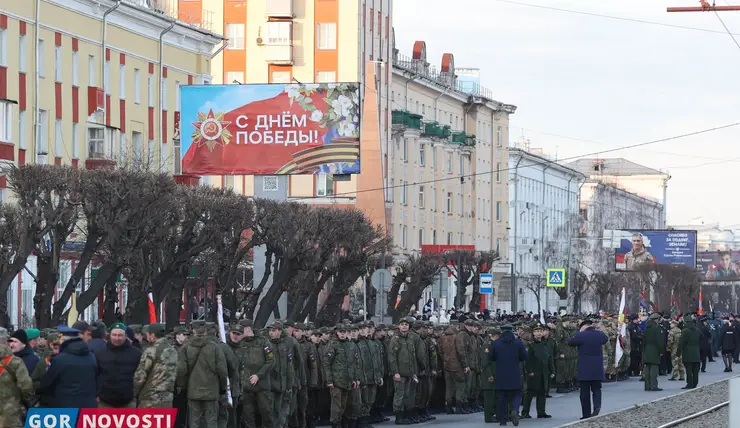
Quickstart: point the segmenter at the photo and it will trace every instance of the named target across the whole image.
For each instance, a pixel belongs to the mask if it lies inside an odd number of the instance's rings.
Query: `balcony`
[[[444,138],[444,129],[436,122],[425,122],[423,125],[422,132],[421,132],[423,136],[439,138]]]
[[[266,4],[266,16],[269,18],[292,18],[295,16],[293,12],[293,0],[265,0]]]
[[[414,114],[404,110],[392,110],[392,124],[415,129],[422,129],[422,121],[421,123],[422,115]]]
[[[265,45],[264,57],[266,62],[270,64],[283,65],[293,65],[293,49],[292,45]]]
[[[476,139],[475,135],[469,135],[464,132],[456,132],[452,134],[451,143],[469,147],[475,147]]]

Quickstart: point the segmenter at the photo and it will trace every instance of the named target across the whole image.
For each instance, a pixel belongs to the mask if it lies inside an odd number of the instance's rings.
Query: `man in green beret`
[[[125,408],[136,407],[136,398],[133,383],[122,383],[120,379],[132,379],[139,365],[142,354],[140,350],[132,346],[126,335],[126,326],[121,323],[115,323],[110,328],[110,338],[107,347],[99,350],[94,354],[98,364],[99,382],[99,403],[98,407],[105,408]]]
[[[178,362],[178,353],[166,338],[166,329],[164,324],[157,323],[146,326],[146,339],[151,345],[143,352],[140,363],[134,375],[134,395],[138,400],[138,408],[169,408],[173,407],[173,402]]]

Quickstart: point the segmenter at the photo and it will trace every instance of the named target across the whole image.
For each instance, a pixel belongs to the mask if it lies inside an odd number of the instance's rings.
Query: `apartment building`
[[[179,156],[177,144],[179,128],[179,86],[211,81],[210,66],[212,53],[223,41],[221,35],[178,21],[129,1],[97,0],[24,0],[0,2],[0,168],[12,164],[45,163],[92,168],[124,162],[150,162],[164,171],[176,172]],[[33,314],[35,260],[31,256],[27,271],[21,272],[9,291],[9,312],[13,324],[20,325],[23,317]],[[65,260],[60,281],[65,283],[71,272],[70,262]],[[4,173],[0,172],[0,194],[6,198]]]
[[[495,101],[490,92],[477,85],[470,91],[457,80],[453,55],[447,52],[439,60],[440,68],[429,64],[425,41],[416,41],[411,57],[402,56],[394,47],[393,66],[393,83],[390,96],[393,107],[392,128],[393,136],[387,151],[389,192],[387,198],[392,210],[392,228],[396,247],[402,252],[420,251],[423,245],[475,245],[477,250],[498,250],[505,258],[507,249],[507,202],[506,171],[508,136],[508,116],[516,111],[515,106]]]
[[[374,128],[379,130],[380,145],[384,151],[389,135],[390,101],[386,95],[392,78],[389,66],[385,66],[391,53],[390,40],[392,21],[392,0],[150,0],[153,7],[186,21],[224,33],[229,40],[228,48],[215,57],[212,64],[214,83],[235,84],[360,82],[364,97],[376,100],[377,114],[365,114],[364,120],[375,122]],[[382,189],[371,201],[358,200],[354,192],[383,186],[381,181],[376,186],[370,175],[380,177],[383,167],[368,156],[363,156],[361,173],[347,181],[342,181],[326,174],[287,177],[288,198],[312,204],[331,205],[353,205],[365,210],[383,209]],[[232,187],[238,193],[253,195],[261,191],[253,176],[201,176],[201,183]],[[360,146],[378,148],[378,137],[373,142],[363,137]],[[368,73],[374,74],[375,78],[368,78]]]
[[[573,238],[578,236],[579,218],[579,189],[586,179],[585,175],[573,169],[558,163],[540,149],[526,147],[510,147],[509,152],[509,205],[511,210],[509,236],[509,255],[508,259],[512,261],[516,287],[513,303],[511,297],[511,279],[509,274],[502,281],[505,285],[498,296],[498,304],[501,309],[514,309],[538,312],[538,302],[540,307],[550,312],[558,310],[560,297],[545,286],[546,270],[550,268],[565,268],[567,264],[567,252]]]

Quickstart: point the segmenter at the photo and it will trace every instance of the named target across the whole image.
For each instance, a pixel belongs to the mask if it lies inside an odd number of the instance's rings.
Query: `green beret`
[[[126,327],[123,323],[119,322],[116,322],[110,326],[108,331],[110,332],[115,329],[120,329],[124,331],[126,331]],[[130,326],[133,330],[134,325]]]
[[[26,335],[28,340],[31,340],[39,338],[40,334],[39,330],[34,328],[30,328],[25,330]]]
[[[147,331],[147,332],[152,334],[159,338],[164,336],[166,331],[166,327],[165,324],[160,323],[156,323],[146,326],[145,327]]]

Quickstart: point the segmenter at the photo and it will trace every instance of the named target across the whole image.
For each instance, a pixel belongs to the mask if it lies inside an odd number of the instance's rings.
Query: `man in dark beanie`
[[[32,347],[28,346],[28,338],[26,332],[23,330],[17,330],[10,336],[9,345],[15,356],[23,360],[29,374],[32,373],[40,358],[35,353]]]
[[[91,339],[88,343],[90,350],[94,353],[106,347],[105,336],[106,338],[106,325],[101,321],[97,321],[92,324],[91,329]]]

